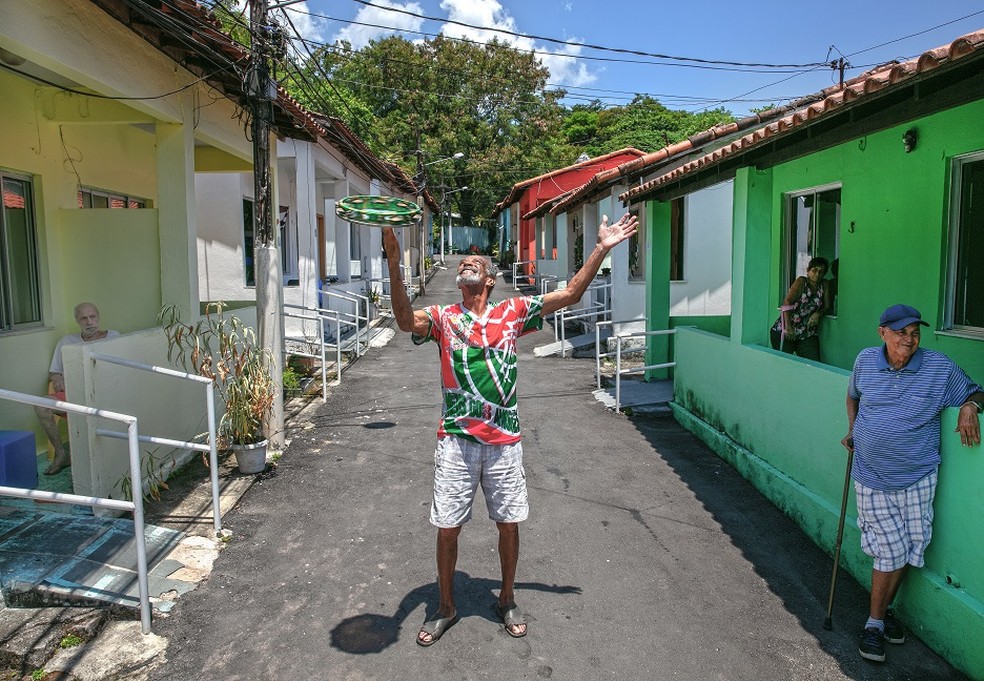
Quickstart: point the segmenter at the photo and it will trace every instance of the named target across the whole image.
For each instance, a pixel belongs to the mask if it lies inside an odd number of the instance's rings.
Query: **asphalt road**
[[[822,630],[832,560],[716,455],[667,416],[629,417],[609,412],[592,397],[593,360],[533,358],[533,347],[554,340],[549,329],[520,340],[520,406],[532,515],[522,526],[517,601],[530,617],[529,636],[510,639],[491,611],[499,576],[495,531],[480,502],[460,538],[456,596],[461,620],[430,649],[415,645],[416,630],[436,605],[434,551],[436,531],[428,524],[434,444],[440,402],[436,345],[414,346],[403,333],[354,364],[323,406],[301,423],[277,468],[252,487],[224,522],[235,536],[216,561],[210,579],[180,599],[169,617],[155,621],[155,632],[169,639],[166,660],[151,673],[154,679],[472,679],[705,679],[775,681],[818,679],[964,679],[913,637],[903,646],[890,646],[884,666],[862,661],[856,652],[857,635],[866,614],[867,593],[843,572],[839,580],[833,631]],[[458,301],[452,270],[437,273],[418,305]],[[497,298],[511,293],[501,279]]]

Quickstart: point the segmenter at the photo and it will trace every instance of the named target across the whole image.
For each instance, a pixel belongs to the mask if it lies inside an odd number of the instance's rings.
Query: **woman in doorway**
[[[815,257],[809,261],[806,276],[798,276],[790,287],[780,308],[781,313],[770,332],[772,347],[808,359],[820,361],[819,333],[819,324],[828,306],[828,288],[823,280],[829,267],[827,259],[822,257]]]

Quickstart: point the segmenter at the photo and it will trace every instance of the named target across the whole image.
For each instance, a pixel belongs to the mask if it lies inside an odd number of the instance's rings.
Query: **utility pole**
[[[421,208],[421,219],[419,263],[419,296],[422,297],[425,293],[425,286],[426,270],[424,254],[426,229],[425,211],[423,211],[424,203],[423,194],[425,190],[425,167],[423,161],[423,152],[421,148],[421,138],[419,128],[416,134],[416,152],[417,172],[416,177],[417,203]]]
[[[282,272],[273,217],[273,176],[271,171],[270,148],[271,126],[274,102],[277,96],[276,87],[270,76],[269,50],[271,46],[267,0],[249,0],[251,37],[250,68],[248,83],[253,150],[254,196],[253,226],[254,238],[254,263],[258,335],[260,346],[270,352],[269,367],[273,378],[275,401],[266,429],[272,450],[281,450],[284,445],[284,422],[282,376],[283,355],[282,308],[283,285]]]

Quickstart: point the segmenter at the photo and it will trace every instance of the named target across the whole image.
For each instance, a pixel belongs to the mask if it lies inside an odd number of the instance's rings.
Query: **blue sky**
[[[342,37],[359,47],[371,39],[397,33],[413,41],[437,33],[483,41],[495,36],[526,50],[534,49],[551,71],[549,83],[569,89],[568,105],[597,98],[608,105],[625,104],[636,93],[652,95],[669,107],[695,111],[719,105],[740,116],[753,107],[780,103],[814,92],[837,82],[837,74],[825,66],[803,66],[845,57],[851,65],[844,74],[847,79],[888,60],[910,58],[984,26],[984,2],[967,0],[878,2],[838,0],[799,3],[774,0],[727,3],[716,0],[663,1],[659,0],[382,0],[310,0],[290,6],[293,21],[306,38],[326,43]],[[797,65],[793,68],[725,66],[590,49],[585,44],[661,55],[747,64]],[[477,27],[506,29],[516,36],[454,24],[450,20]],[[403,14],[378,7],[398,8]]]

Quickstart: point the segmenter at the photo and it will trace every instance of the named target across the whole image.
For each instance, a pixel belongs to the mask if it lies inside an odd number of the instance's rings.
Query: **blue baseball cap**
[[[921,315],[919,311],[913,307],[903,304],[897,304],[889,307],[881,314],[879,326],[886,327],[896,331],[900,330],[914,323],[926,326],[930,325],[921,319]]]

